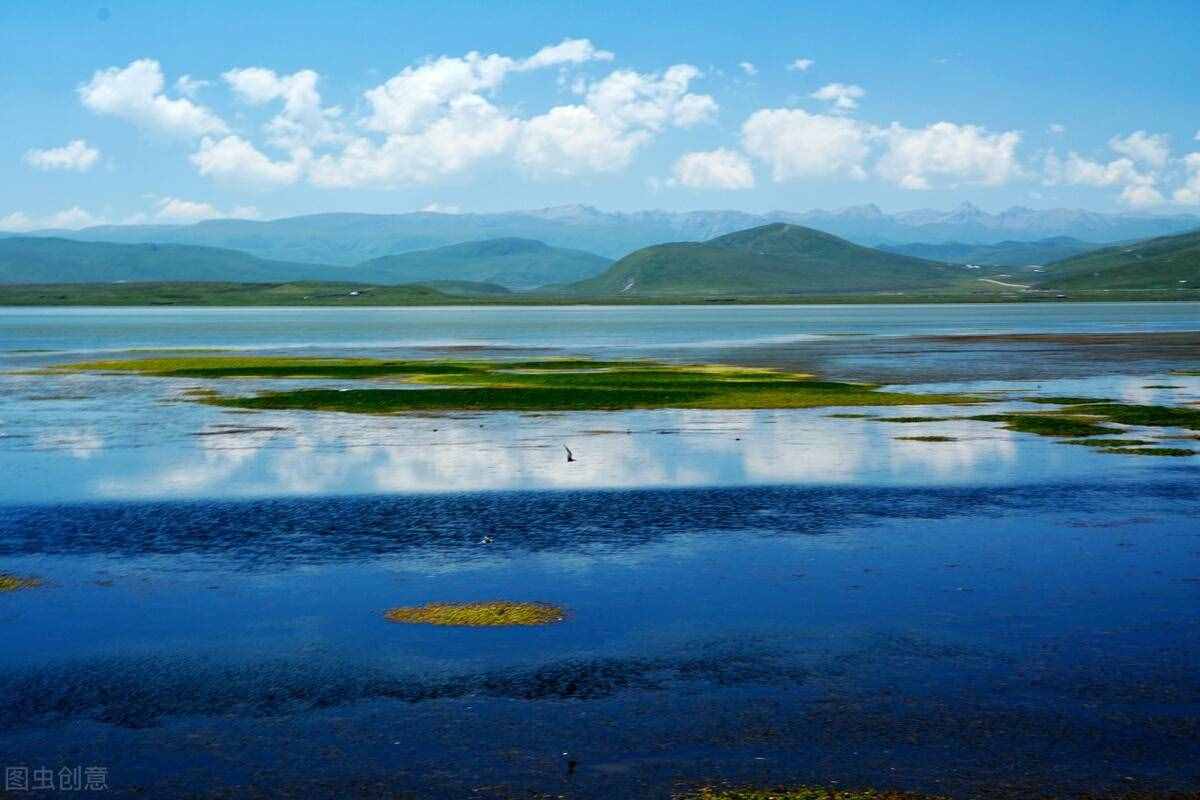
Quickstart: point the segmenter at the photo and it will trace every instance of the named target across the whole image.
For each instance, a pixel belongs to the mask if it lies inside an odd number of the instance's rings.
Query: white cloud
[[[1047,185],[1066,184],[1100,188],[1121,186],[1120,201],[1132,207],[1143,208],[1163,204],[1166,199],[1158,186],[1162,176],[1159,170],[1170,162],[1168,141],[1164,135],[1149,135],[1142,131],[1137,131],[1126,137],[1114,137],[1109,140],[1109,147],[1121,157],[1106,162],[1087,158],[1071,150],[1063,160],[1055,153],[1048,154],[1045,159],[1044,181]]]
[[[1061,135],[1065,133],[1066,129],[1065,125],[1058,123],[1053,123],[1048,126],[1048,131],[1052,134],[1057,135]]]
[[[803,72],[808,70],[815,63],[812,59],[802,58],[797,58],[788,65],[787,69],[791,71],[799,71]]]
[[[314,71],[305,69],[289,75],[280,75],[271,70],[259,67],[232,69],[221,75],[240,100],[251,105],[262,105],[281,99],[284,104],[283,110],[265,125],[269,143],[293,153],[324,143],[341,141],[345,138],[336,123],[342,112],[338,107],[323,108],[317,86],[319,75]]]
[[[104,218],[95,215],[77,206],[68,208],[45,216],[33,216],[21,211],[11,213],[0,219],[0,230],[12,232],[24,232],[47,229],[79,229],[106,223]]]
[[[435,201],[427,204],[420,209],[421,212],[454,215],[461,214],[462,210],[461,206],[453,204],[444,204]]]
[[[177,92],[187,98],[194,99],[201,90],[212,85],[211,81],[199,79],[195,79],[189,74],[184,74],[177,79],[174,85]]]
[[[139,215],[132,220],[142,222],[151,220],[165,223],[186,224],[211,219],[257,219],[261,216],[254,206],[239,206],[224,212],[208,202],[193,201],[172,197],[165,197],[158,200],[151,215]]]
[[[209,109],[184,98],[172,99],[163,94],[164,78],[159,62],[151,59],[139,59],[122,68],[113,67],[95,72],[90,81],[78,87],[78,93],[84,106],[98,114],[116,116],[148,130],[179,137],[194,138],[209,134],[219,134],[228,131],[227,125]]]
[[[1165,166],[1170,156],[1169,142],[1167,135],[1157,134],[1148,134],[1144,131],[1138,130],[1126,137],[1114,137],[1109,141],[1109,145],[1112,150],[1137,162],[1155,168],[1161,168]]]
[[[692,188],[733,190],[754,188],[755,182],[752,166],[747,159],[738,152],[726,149],[718,149],[713,151],[686,153],[674,163],[672,179],[676,184]]]
[[[1020,134],[1014,131],[991,133],[979,126],[939,122],[920,129],[909,129],[895,123],[883,133],[886,149],[876,166],[876,172],[882,177],[907,189],[929,189],[938,178],[946,179],[953,185],[961,182],[991,186],[1001,185],[1022,174],[1015,151],[1021,139]]]
[[[579,64],[591,61],[611,61],[614,57],[613,52],[597,49],[589,39],[567,39],[557,45],[544,47],[532,56],[518,63],[516,68],[521,71],[535,70],[551,66],[570,64]]]
[[[864,164],[869,154],[870,128],[854,120],[839,116],[810,114],[800,109],[762,109],[752,114],[742,126],[742,145],[746,152],[771,166],[773,181],[841,176],[859,180],[866,178]]]
[[[855,109],[858,105],[858,100],[865,96],[866,92],[861,86],[850,84],[832,83],[826,85],[811,94],[812,98],[828,102],[835,110],[845,112]]]
[[[1200,152],[1193,152],[1184,157],[1183,161],[1187,176],[1184,184],[1173,193],[1173,198],[1176,203],[1187,205],[1200,205]]]
[[[1161,192],[1152,185],[1140,184],[1134,184],[1125,187],[1121,192],[1120,199],[1129,206],[1136,208],[1145,208],[1163,204],[1165,199]]]
[[[229,182],[255,186],[275,186],[295,183],[300,177],[303,166],[302,162],[294,158],[289,161],[274,161],[249,142],[235,134],[218,139],[206,137],[201,141],[199,149],[189,157],[201,175]]]
[[[757,75],[758,71],[757,67],[753,63],[746,61],[741,61],[738,66],[747,76],[753,76]]]
[[[61,147],[45,149],[31,149],[24,154],[24,161],[35,168],[43,170],[69,170],[83,172],[90,170],[100,158],[99,150],[90,146],[84,139],[76,139]]]
[[[651,134],[644,130],[629,131],[609,120],[604,119],[586,105],[570,105],[557,107],[527,121],[522,128],[515,155],[517,163],[532,175],[566,177],[586,173],[612,172],[628,166],[638,148],[650,140]]]

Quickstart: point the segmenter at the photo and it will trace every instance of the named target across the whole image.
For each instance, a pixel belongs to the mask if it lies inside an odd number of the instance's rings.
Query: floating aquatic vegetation
[[[393,608],[385,613],[386,619],[400,623],[474,627],[526,626],[546,625],[562,621],[566,614],[565,610],[552,604],[533,602],[488,601],[469,603],[441,603],[418,606]]]
[[[249,409],[315,410],[363,413],[470,411],[547,411],[656,409],[750,409],[904,405],[977,402],[977,398],[956,394],[913,394],[880,390],[876,385],[815,380],[809,374],[717,365],[678,365],[644,361],[605,361],[548,359],[537,361],[483,361],[246,357],[211,357],[86,362],[62,368],[73,371],[127,372],[168,377],[366,378],[404,382],[407,387],[309,388],[267,392],[248,397],[200,396],[197,401],[225,407]]]
[[[918,423],[947,421],[954,418],[948,417],[920,416],[897,416],[895,417],[875,417],[876,421],[895,423]]]
[[[1118,433],[1118,429],[1099,424],[1092,420],[1067,415],[1037,414],[1020,412],[1003,413],[973,416],[968,419],[1003,423],[1008,430],[1047,436],[1084,437]]]
[[[20,576],[4,573],[0,573],[0,592],[10,592],[39,587],[43,585],[42,580],[34,577]]]
[[[1078,405],[1102,403],[1110,403],[1115,401],[1104,398],[1067,396],[1032,396],[1023,398],[1027,402],[1042,404],[1050,404],[1071,406]]]
[[[1146,447],[1107,447],[1100,449],[1104,452],[1132,455],[1170,457],[1183,457],[1196,455],[1197,451],[1184,448]]]
[[[918,435],[914,436],[901,436],[893,437],[897,440],[908,441],[933,442],[954,442],[959,440],[956,437],[940,435]]]
[[[703,787],[691,793],[676,796],[677,800],[941,800],[933,796],[890,790],[879,790],[867,789],[851,790],[805,786],[788,788],[725,788]]]
[[[1076,445],[1097,448],[1107,448],[1136,447],[1157,444],[1155,440],[1127,439],[1106,439],[1094,438],[1092,439],[1074,439],[1064,440],[1059,443],[1063,444]]]

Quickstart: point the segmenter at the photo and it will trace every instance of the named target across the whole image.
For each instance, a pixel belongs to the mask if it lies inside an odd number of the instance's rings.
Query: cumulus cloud
[[[1165,166],[1170,156],[1170,151],[1168,137],[1161,134],[1151,135],[1142,130],[1138,130],[1126,137],[1113,137],[1109,142],[1110,148],[1115,152],[1131,159],[1135,162],[1147,165],[1154,168],[1161,168]]]
[[[811,94],[812,98],[828,102],[836,111],[847,112],[858,107],[858,102],[866,93],[862,87],[854,84],[831,83],[824,86]]]
[[[1052,134],[1057,135],[1061,135],[1065,133],[1066,129],[1065,125],[1058,123],[1053,123],[1048,126],[1048,131]]]
[[[90,81],[79,86],[77,91],[84,106],[98,114],[119,117],[150,131],[185,138],[197,138],[204,135],[226,133],[228,128],[224,121],[207,108],[185,98],[169,98],[163,92],[165,81],[160,64],[152,59],[141,59],[132,62],[124,68],[112,67],[95,72]]]
[[[317,86],[319,75],[314,71],[305,69],[289,75],[280,75],[269,69],[258,67],[231,69],[221,76],[240,100],[251,105],[263,105],[280,99],[283,103],[283,110],[266,124],[265,129],[269,143],[289,151],[295,151],[325,143],[339,141],[344,137],[336,123],[342,112],[338,107],[323,108]]]
[[[106,220],[77,206],[72,207],[43,216],[31,215],[21,211],[14,212],[0,218],[0,230],[11,232],[24,232],[47,229],[79,229],[104,224]]]
[[[797,58],[788,65],[788,70],[793,71],[798,71],[803,72],[808,70],[815,63],[812,59],[802,58]]]
[[[165,197],[157,200],[152,211],[148,214],[139,214],[125,221],[129,223],[147,222],[151,221],[172,224],[188,224],[210,219],[257,219],[261,216],[254,206],[240,206],[224,211],[207,202],[194,201],[173,197]]]
[[[1106,161],[1091,159],[1070,150],[1064,159],[1052,152],[1045,157],[1044,170],[1044,182],[1048,185],[1079,185],[1100,188],[1121,186],[1119,200],[1132,207],[1143,208],[1162,204],[1167,200],[1159,187],[1163,170],[1171,161],[1167,136],[1148,134],[1144,131],[1137,131],[1125,137],[1114,137],[1108,142],[1110,149],[1121,157]]]
[[[1173,193],[1173,198],[1176,203],[1187,205],[1200,205],[1200,152],[1193,152],[1184,157],[1183,161],[1186,174],[1186,182]]]
[[[775,182],[791,180],[842,176],[861,181],[866,177],[865,163],[869,155],[872,130],[867,126],[846,117],[812,114],[800,109],[762,109],[752,114],[742,126],[742,145],[745,152],[769,165]]]
[[[922,190],[931,188],[940,179],[952,184],[967,183],[994,186],[1006,183],[1021,174],[1016,152],[1021,136],[1015,131],[991,133],[979,126],[939,122],[920,129],[909,129],[895,123],[882,133],[886,148],[876,166],[876,171],[880,176],[905,188]]]
[[[584,63],[590,61],[611,61],[615,58],[612,52],[596,48],[589,39],[567,39],[557,45],[544,47],[532,56],[517,63],[517,69],[521,71],[534,70],[552,66]]]
[[[274,161],[248,141],[236,135],[230,135],[219,139],[206,137],[201,141],[199,149],[189,157],[201,175],[232,183],[273,186],[293,184],[300,178],[303,165],[299,160]]]
[[[753,76],[757,75],[758,71],[757,67],[751,62],[743,61],[737,66],[748,76]]]
[[[686,153],[675,162],[672,172],[672,181],[676,184],[691,188],[736,190],[754,188],[755,180],[750,162],[740,153],[727,149],[718,149],[712,151]]]
[[[201,90],[212,85],[211,81],[200,79],[195,79],[189,74],[184,74],[177,79],[174,85],[177,92],[187,98],[194,99]]]
[[[31,149],[24,154],[24,162],[40,170],[62,170],[86,172],[96,164],[100,156],[100,151],[89,145],[84,139],[76,139],[61,147],[45,149]]]

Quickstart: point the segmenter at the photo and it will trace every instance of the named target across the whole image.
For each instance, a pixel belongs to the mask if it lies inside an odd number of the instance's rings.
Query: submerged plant
[[[38,578],[25,576],[20,576],[4,573],[0,573],[0,592],[10,592],[39,587],[43,585],[42,580]]]
[[[487,601],[489,602],[428,604],[421,606],[399,607],[388,610],[384,617],[393,622],[447,626],[487,627],[544,625],[562,621],[566,614],[565,610],[552,604],[532,602]]]

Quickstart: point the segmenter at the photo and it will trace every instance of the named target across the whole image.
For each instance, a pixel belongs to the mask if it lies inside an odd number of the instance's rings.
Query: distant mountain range
[[[88,241],[203,245],[238,250],[270,260],[350,266],[379,257],[473,241],[502,238],[533,239],[553,246],[618,258],[643,247],[664,242],[704,241],[732,232],[779,222],[814,228],[863,245],[933,243],[993,244],[1011,240],[1030,241],[1062,236],[1104,244],[1172,234],[1200,228],[1200,215],[1109,214],[1069,209],[1037,210],[1015,207],[994,215],[965,203],[949,211],[925,210],[886,214],[873,204],[830,211],[748,213],[737,211],[669,212],[665,211],[607,212],[581,205],[488,214],[448,214],[421,212],[391,215],[332,213],[285,218],[271,221],[215,220],[186,225],[101,226],[75,231],[42,231],[34,233]]]
[[[899,245],[881,245],[880,249],[890,252],[954,264],[989,266],[1023,267],[1046,264],[1100,248],[1102,246],[1069,237],[1053,237],[1030,242],[1008,241],[991,244],[970,244],[962,242],[938,243],[918,243]]]
[[[598,275],[612,263],[611,259],[578,250],[552,247],[539,241],[515,238],[502,238],[456,244],[434,249],[386,256],[364,262],[351,269],[355,279],[377,284],[428,283],[434,275],[438,282],[465,282],[494,284],[511,289],[529,289],[553,283],[575,281]]]
[[[961,282],[970,275],[964,268],[863,247],[832,235],[806,227],[784,223],[774,223],[718,237],[702,243],[669,243],[644,248],[627,255],[598,277],[573,284],[565,289],[573,293],[602,296],[660,294],[697,294],[768,295],[794,293],[893,291],[946,288]]]
[[[475,242],[381,258],[351,266],[326,265],[269,260],[231,249],[179,244],[126,244],[85,242],[49,237],[12,237],[0,239],[0,284],[175,281],[260,282],[331,281],[384,285],[419,284],[438,286],[452,294],[486,294],[590,277],[602,272],[612,260],[588,253],[551,247],[537,241],[510,239]]]

